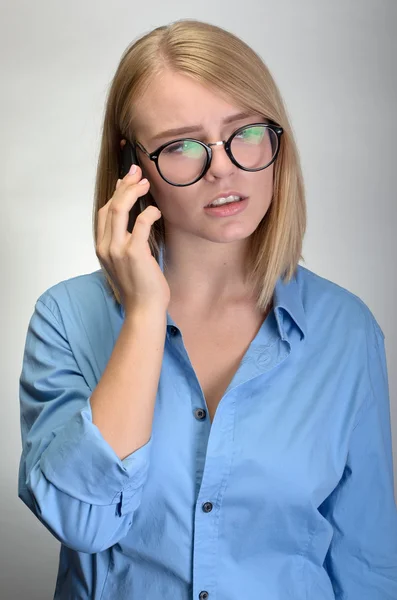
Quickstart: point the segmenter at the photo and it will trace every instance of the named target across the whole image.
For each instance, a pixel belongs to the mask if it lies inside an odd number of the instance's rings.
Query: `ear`
[[[126,142],[125,138],[124,140],[123,138],[120,142],[120,145],[121,149],[125,146]]]

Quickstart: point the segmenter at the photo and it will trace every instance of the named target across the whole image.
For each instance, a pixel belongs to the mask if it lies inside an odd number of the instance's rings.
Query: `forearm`
[[[144,311],[138,311],[126,317],[110,358],[101,378],[91,396],[92,421],[99,429],[103,437],[114,450],[121,460],[148,442],[151,436],[154,408],[164,351],[166,328],[166,311],[161,308],[149,308]]]

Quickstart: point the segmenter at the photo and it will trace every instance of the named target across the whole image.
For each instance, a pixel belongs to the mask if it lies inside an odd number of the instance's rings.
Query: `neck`
[[[232,244],[208,244],[200,249],[191,247],[183,248],[167,247],[164,252],[164,274],[170,287],[173,298],[182,300],[205,306],[212,306],[247,295],[246,271],[243,248]]]

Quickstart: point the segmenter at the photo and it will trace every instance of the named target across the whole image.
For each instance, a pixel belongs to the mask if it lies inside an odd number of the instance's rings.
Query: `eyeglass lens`
[[[197,179],[204,171],[207,156],[205,148],[199,143],[186,139],[170,144],[161,151],[158,161],[158,167],[164,177],[169,181],[176,184],[187,184]],[[233,138],[230,149],[235,160],[243,167],[250,169],[257,169],[264,168],[271,163],[276,152],[278,143],[277,134],[270,128],[259,125],[248,126],[242,130]]]

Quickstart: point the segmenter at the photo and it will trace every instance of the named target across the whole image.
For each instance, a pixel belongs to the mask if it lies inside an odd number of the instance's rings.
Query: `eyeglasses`
[[[172,185],[180,187],[192,185],[205,175],[210,167],[212,156],[212,146],[224,145],[226,152],[233,164],[242,170],[255,172],[269,167],[276,159],[280,146],[280,137],[284,129],[272,122],[270,123],[255,123],[238,128],[226,141],[219,141],[208,144],[192,138],[182,138],[170,141],[162,145],[150,154],[138,141],[134,142],[155,164],[158,171],[163,180]]]

